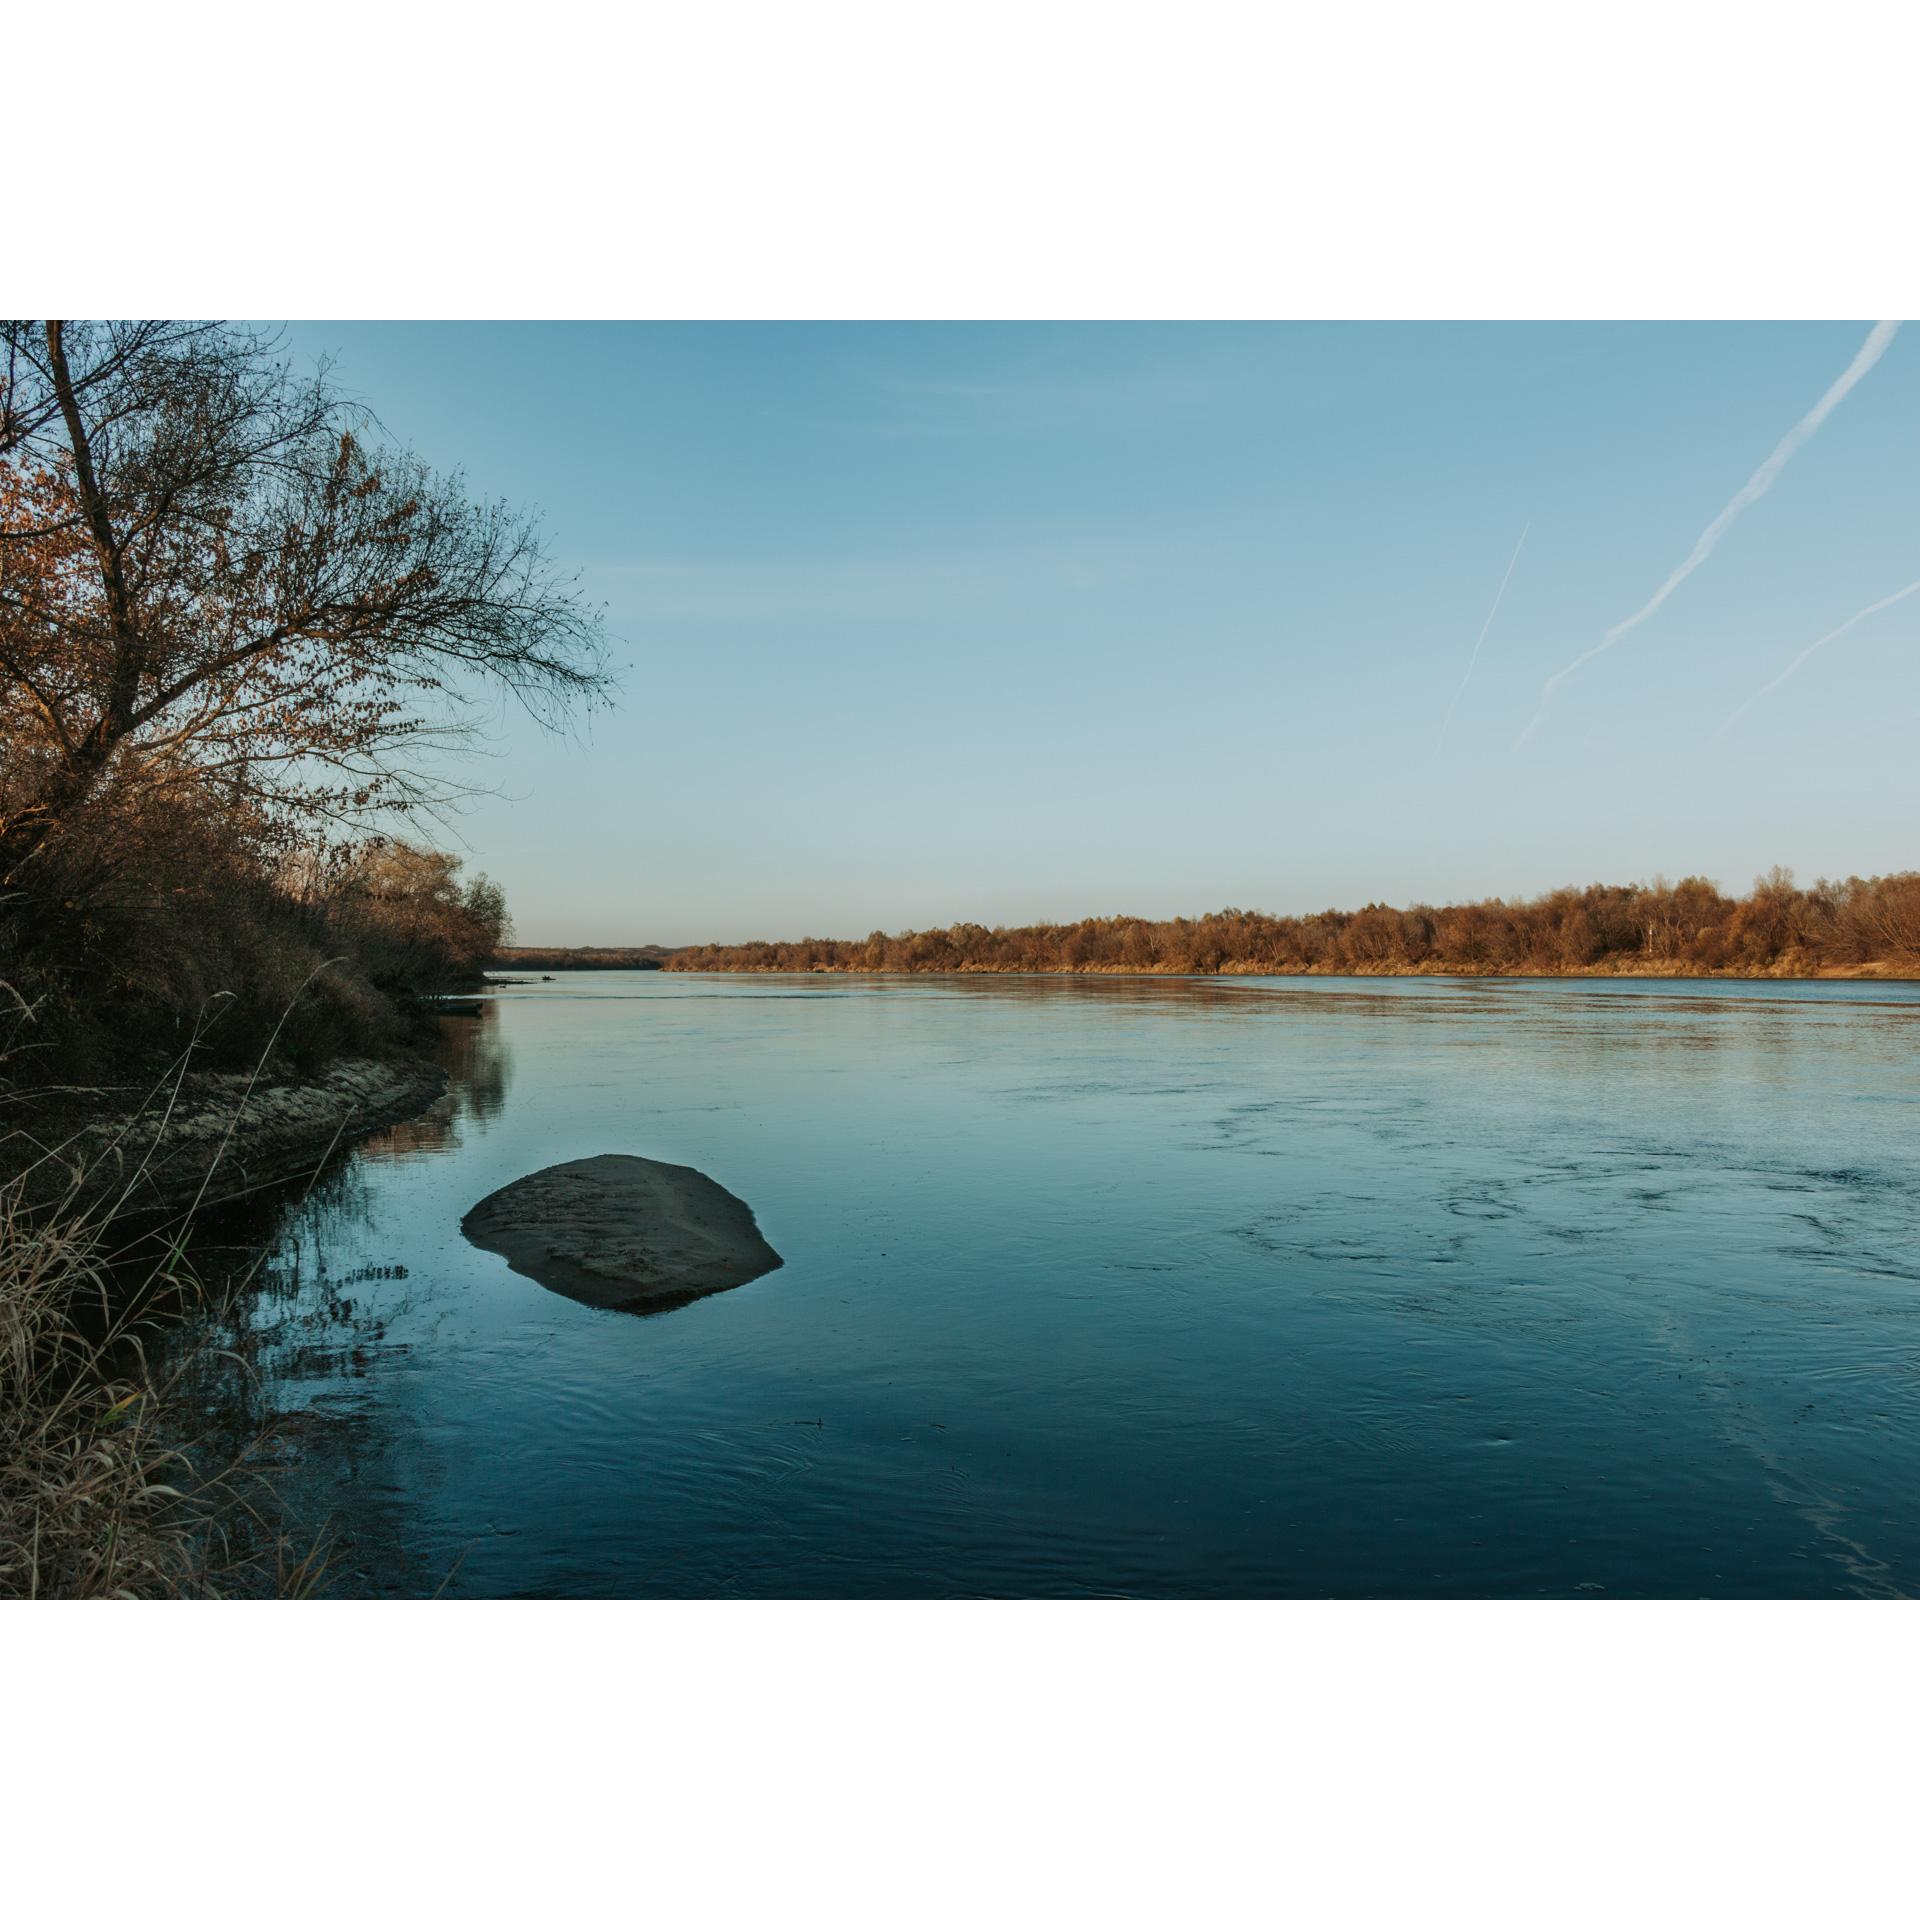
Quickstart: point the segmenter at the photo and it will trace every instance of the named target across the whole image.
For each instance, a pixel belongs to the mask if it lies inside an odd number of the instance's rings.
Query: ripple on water
[[[322,1193],[255,1229],[282,1244],[244,1332],[266,1405],[287,1415],[288,1495],[341,1528],[352,1590],[486,1594],[1882,1594],[1919,1590],[1920,1106],[1911,1095],[1920,1006],[1789,983],[1315,982],[701,979],[657,974],[514,987],[448,1028],[454,1089],[434,1114],[370,1140]],[[482,1196],[543,1165],[610,1152],[691,1165],[745,1199],[788,1265],[747,1287],[642,1321],[551,1295],[460,1240],[456,1223]]]

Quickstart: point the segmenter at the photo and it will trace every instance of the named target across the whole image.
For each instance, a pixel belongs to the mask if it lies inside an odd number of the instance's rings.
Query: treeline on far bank
[[[675,950],[654,944],[642,947],[499,947],[489,963],[495,970],[552,972],[660,970]]]
[[[683,948],[664,963],[670,971],[802,971],[1240,974],[1357,973],[1524,973],[1643,972],[1668,974],[1807,975],[1838,967],[1874,967],[1895,972],[1920,968],[1920,872],[1797,886],[1790,871],[1776,867],[1744,897],[1729,896],[1707,879],[1558,889],[1534,899],[1396,908],[1380,904],[1297,917],[1234,909],[1159,922],[1125,915],[1011,928],[969,924],[855,940],[813,939]]]

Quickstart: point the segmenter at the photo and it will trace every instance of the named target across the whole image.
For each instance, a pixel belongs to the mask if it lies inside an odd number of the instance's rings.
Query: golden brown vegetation
[[[134,762],[149,785],[185,780],[299,819],[336,821],[431,795],[421,749],[460,742],[473,690],[508,691],[539,713],[603,687],[598,618],[553,574],[532,522],[497,503],[478,502],[378,436],[372,421],[318,376],[299,380],[252,330],[188,323],[0,322],[0,720],[11,737],[10,788],[0,826],[9,864],[23,859],[120,767]]]
[[[478,980],[511,925],[502,889],[483,874],[462,886],[459,859],[394,840],[377,840],[358,847],[322,880],[321,900],[333,926],[352,940],[374,976],[387,987],[424,993]]]
[[[1382,904],[1299,917],[1233,910],[1160,922],[1125,916],[1013,928],[966,925],[857,940],[815,939],[684,948],[664,963],[672,971],[799,971],[1252,974],[1649,972],[1679,974],[1810,974],[1838,966],[1920,971],[1920,872],[1797,887],[1790,872],[1775,867],[1745,898],[1728,897],[1708,880],[1560,889],[1532,900],[1398,909]]]
[[[656,970],[662,968],[676,949],[651,945],[637,948],[500,947],[488,964],[503,969],[555,972],[617,970]]]
[[[256,1258],[213,1299],[186,1257],[197,1203],[172,1220],[140,1227],[121,1216],[138,1179],[110,1140],[95,1152],[100,1165],[74,1164],[50,1201],[39,1175],[59,1153],[29,1162],[0,1184],[0,1598],[176,1597],[220,1592],[310,1593],[324,1571],[325,1548],[299,1555],[275,1518],[264,1469],[267,1431],[207,1453],[183,1431],[181,1383],[229,1321],[260,1263]],[[156,1366],[144,1337],[187,1305],[196,1308],[204,1330],[199,1345]],[[31,1026],[33,1007],[16,1006],[12,1037]],[[168,1112],[179,1081],[156,1094]],[[11,1038],[0,1042],[0,1068],[6,1065]],[[92,1177],[109,1166],[117,1178]]]
[[[313,1073],[341,1055],[377,1055],[413,1043],[421,997],[470,983],[494,950],[507,919],[500,891],[482,875],[462,886],[458,860],[393,840],[365,842],[324,855],[287,847],[244,810],[192,790],[127,794],[118,780],[90,800],[0,894],[0,976],[10,1000],[36,1002],[36,1021],[0,1069],[0,1103],[33,1089],[150,1084],[198,1030],[197,1067],[247,1069],[271,1045],[271,1071]]]
[[[407,999],[471,976],[506,932],[503,902],[484,878],[460,887],[452,859],[370,834],[372,823],[457,793],[434,757],[470,742],[474,701],[509,693],[544,719],[604,687],[599,620],[553,572],[532,521],[426,470],[332,388],[325,373],[298,379],[257,332],[194,322],[0,322],[0,978],[40,1013],[4,1077],[12,1086],[150,1079],[186,1032],[205,1024],[208,1066],[243,1064],[277,1031],[280,1065],[309,1072],[337,1053],[375,1051],[407,1039]]]
[[[102,1221],[77,1209],[36,1212],[25,1207],[19,1179],[0,1187],[0,1597],[128,1597],[189,1589],[197,1572],[192,1533],[175,1479],[178,1457],[154,1432],[155,1395],[147,1381],[99,1364],[102,1347],[79,1332],[80,1311],[106,1296]]]
[[[249,330],[181,323],[0,322],[0,1012],[12,1032],[0,1042],[0,1594],[195,1592],[205,1586],[211,1490],[240,1469],[233,1449],[202,1474],[164,1433],[170,1384],[149,1372],[136,1319],[165,1291],[184,1301],[183,1226],[157,1239],[123,1220],[138,1174],[88,1145],[170,1068],[250,1068],[277,1077],[414,1042],[421,996],[471,979],[507,932],[504,900],[484,876],[461,885],[457,860],[372,831],[374,823],[457,794],[430,754],[462,747],[477,697],[509,692],[541,717],[603,686],[597,617],[554,579],[532,522],[428,472],[318,377],[298,380]]]

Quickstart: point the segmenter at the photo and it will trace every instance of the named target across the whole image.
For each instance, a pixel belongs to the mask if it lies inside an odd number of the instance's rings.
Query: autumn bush
[[[483,878],[461,887],[458,860],[390,840],[333,853],[290,846],[249,808],[203,783],[174,781],[157,791],[125,776],[100,789],[30,861],[15,865],[0,888],[0,982],[40,1009],[32,1041],[14,1050],[7,1077],[16,1088],[146,1081],[167,1068],[186,1036],[198,1031],[195,1065],[228,1071],[249,1068],[270,1048],[272,1069],[312,1073],[338,1056],[376,1054],[409,1044],[420,1029],[420,997],[469,981],[498,942],[506,917],[500,890]]]
[[[1127,916],[1010,928],[971,924],[847,940],[819,938],[684,948],[663,963],[682,971],[1097,972],[1252,974],[1401,972],[1562,974],[1592,971],[1771,974],[1811,973],[1823,967],[1868,964],[1920,968],[1920,872],[1797,887],[1790,872],[1775,867],[1744,897],[1728,896],[1704,878],[1558,889],[1533,899],[1397,908],[1381,903],[1302,916],[1278,916],[1231,908],[1193,918],[1153,921]]]
[[[453,859],[383,836],[394,824],[437,814],[468,791],[455,775],[485,713],[505,697],[547,726],[609,691],[601,617],[556,570],[534,518],[427,469],[318,369],[298,371],[261,329],[207,321],[0,321],[0,979],[41,1008],[33,1041],[7,1078],[80,1084],[149,1074],[186,1030],[205,1025],[204,1065],[240,1065],[278,1033],[272,1065],[306,1069],[401,1038],[412,999],[472,975],[505,931],[504,901],[484,879],[461,886]]]
[[[470,978],[505,933],[504,900],[485,878],[461,885],[456,860],[375,833],[437,812],[469,791],[454,776],[483,716],[505,697],[547,727],[609,691],[601,616],[555,568],[534,517],[430,471],[317,369],[299,372],[262,330],[205,321],[0,321],[0,1018],[17,1017],[0,1053],[0,1592],[179,1591],[181,1532],[162,1513],[168,1469],[151,1431],[152,1382],[109,1371],[120,1351],[83,1339],[74,1303],[97,1293],[106,1312],[104,1221],[90,1177],[105,1170],[108,1216],[130,1190],[107,1162],[77,1169],[65,1204],[41,1190],[86,1128],[59,1135],[75,1111],[132,1110],[163,1075],[203,1067],[310,1073],[338,1054],[378,1052],[423,1032],[422,996]]]
[[[459,859],[387,838],[356,849],[324,883],[324,902],[331,924],[351,939],[361,963],[376,986],[408,993],[436,992],[475,982],[512,931],[502,889],[483,874],[461,885]]]

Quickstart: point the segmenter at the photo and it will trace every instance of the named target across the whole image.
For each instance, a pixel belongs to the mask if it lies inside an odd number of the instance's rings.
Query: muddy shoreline
[[[416,1117],[445,1097],[449,1078],[445,1069],[425,1059],[340,1059],[317,1076],[254,1080],[244,1074],[193,1072],[166,1083],[136,1103],[104,1089],[84,1102],[37,1113],[6,1150],[18,1167],[27,1136],[38,1143],[39,1163],[30,1176],[38,1196],[51,1200],[67,1189],[75,1172],[82,1173],[85,1196],[118,1196],[116,1211],[123,1215],[167,1212],[251,1195],[312,1172],[339,1146],[356,1137]]]

